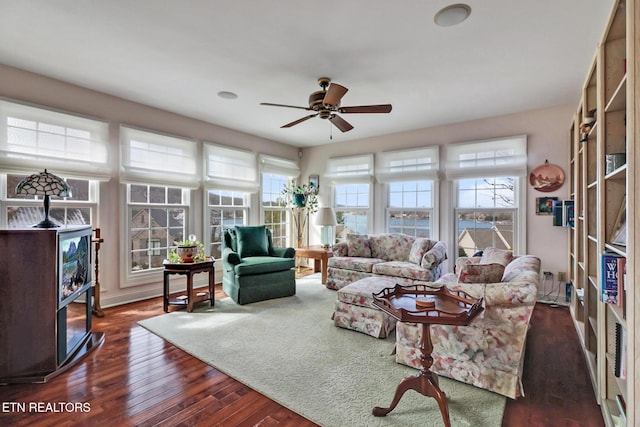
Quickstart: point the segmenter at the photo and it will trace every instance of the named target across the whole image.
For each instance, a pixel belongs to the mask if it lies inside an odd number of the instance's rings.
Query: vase
[[[197,252],[197,247],[198,246],[195,245],[191,246],[180,246],[176,247],[176,252],[180,258],[182,262],[190,263],[193,262],[195,256]]]
[[[293,194],[293,202],[296,207],[304,207],[306,203],[306,196],[303,194]]]

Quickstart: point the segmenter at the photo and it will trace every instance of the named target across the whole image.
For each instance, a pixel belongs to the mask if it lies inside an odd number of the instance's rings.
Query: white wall
[[[320,174],[320,203],[330,203],[330,185],[323,176],[327,158],[426,146],[441,145],[441,159],[445,158],[447,144],[452,143],[496,138],[524,134],[528,136],[528,172],[547,161],[560,166],[568,174],[569,126],[574,112],[574,106],[561,106],[552,108],[412,131],[344,143],[340,142],[304,149],[302,161],[302,177],[306,178],[310,174]],[[527,237],[526,253],[538,256],[542,262],[542,271],[554,272],[555,286],[548,280],[546,289],[539,289],[540,293],[554,291],[554,299],[557,282],[557,272],[566,272],[568,264],[568,232],[564,227],[552,227],[551,216],[536,215],[536,198],[556,196],[560,199],[568,198],[568,175],[564,184],[559,190],[551,193],[543,193],[533,189],[527,182],[526,189],[527,213],[526,217]],[[439,190],[439,201],[436,205],[439,210],[440,220],[439,239],[447,242],[451,252],[455,238],[452,217],[451,184],[441,175]],[[381,186],[376,184],[374,190],[374,217],[373,232],[384,232],[384,207],[379,203]],[[314,226],[311,242],[319,242],[319,227]],[[560,288],[561,301],[564,301],[564,283]],[[448,262],[446,269],[452,269]]]
[[[110,155],[112,159],[119,159],[119,127],[120,123],[197,140],[202,140],[256,151],[294,160],[298,158],[298,149],[294,147],[228,129],[108,95],[10,67],[0,65],[0,96],[77,114],[85,115],[108,121],[110,125],[111,150]],[[116,170],[112,179],[100,185],[100,204],[96,222],[93,226],[101,228],[102,236],[105,240],[100,249],[100,266],[101,302],[104,307],[162,295],[162,272],[157,273],[157,282],[140,286],[122,287],[120,282],[121,250],[127,246],[122,240],[123,234],[120,230],[122,193]],[[191,196],[191,229],[187,231],[202,238],[203,196],[202,191],[194,191]],[[260,221],[258,209],[252,209],[250,221],[254,224]],[[174,280],[173,289],[184,288],[184,277]],[[257,193],[254,197],[255,206],[259,206]],[[216,269],[222,268],[217,264]]]

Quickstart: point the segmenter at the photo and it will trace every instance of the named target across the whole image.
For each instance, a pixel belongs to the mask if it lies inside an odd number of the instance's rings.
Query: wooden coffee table
[[[306,258],[314,260],[314,272],[321,272],[321,283],[325,284],[327,280],[328,258],[333,256],[331,248],[325,248],[320,245],[313,245],[311,246],[305,246],[295,249],[295,254],[296,258]]]
[[[433,350],[430,334],[430,324],[467,325],[483,310],[482,303],[482,298],[476,299],[461,291],[453,292],[443,287],[437,290],[423,285],[403,286],[397,285],[393,288],[385,288],[380,292],[373,295],[373,305],[402,322],[409,322],[421,325],[421,340],[420,347],[422,368],[418,374],[406,377],[399,384],[390,406],[386,408],[380,407],[374,407],[373,416],[384,416],[394,409],[406,391],[414,390],[425,396],[436,398],[446,427],[451,426],[445,393],[439,387],[437,375],[430,370],[433,363],[433,358],[431,354]]]

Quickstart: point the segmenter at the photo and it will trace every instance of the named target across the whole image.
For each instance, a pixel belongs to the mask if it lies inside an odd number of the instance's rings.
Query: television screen
[[[59,249],[59,295],[60,307],[71,301],[80,294],[90,285],[91,277],[91,227],[87,227],[82,229],[70,231],[66,231],[60,230],[58,247]]]

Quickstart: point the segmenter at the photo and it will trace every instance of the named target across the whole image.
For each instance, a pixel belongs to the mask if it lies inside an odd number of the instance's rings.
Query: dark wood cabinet
[[[100,345],[104,335],[91,333],[91,281],[90,276],[91,226],[71,228],[0,230],[0,383],[25,382],[44,382],[69,367],[85,354]],[[73,275],[73,292],[68,296],[63,289],[64,282],[70,279],[63,265],[66,261],[63,246],[65,240],[84,240],[84,257],[81,261],[88,270],[80,280]]]

